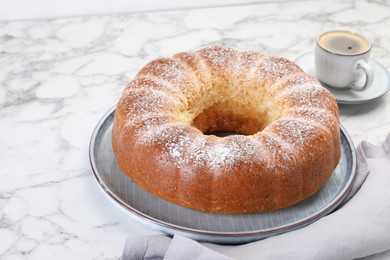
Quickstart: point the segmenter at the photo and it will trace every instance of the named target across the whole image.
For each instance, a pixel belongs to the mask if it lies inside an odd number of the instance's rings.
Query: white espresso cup
[[[352,89],[360,91],[364,90],[372,84],[374,76],[372,69],[368,62],[370,56],[372,45],[366,38],[359,34],[347,31],[336,30],[323,33],[317,38],[315,52],[315,67],[317,78],[323,83],[330,87],[338,89]],[[365,74],[365,79],[364,84],[357,85],[364,76]]]

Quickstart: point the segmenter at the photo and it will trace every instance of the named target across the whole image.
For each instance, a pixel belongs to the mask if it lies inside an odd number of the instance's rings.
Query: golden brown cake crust
[[[118,103],[115,115],[112,139],[113,149],[118,162],[124,173],[131,177],[142,188],[162,198],[177,204],[200,211],[228,214],[270,211],[290,206],[312,195],[326,182],[337,165],[340,158],[340,143],[337,105],[333,96],[312,77],[306,74],[295,64],[283,58],[266,56],[257,52],[236,50],[224,47],[210,47],[193,52],[180,53],[171,58],[161,58],[148,63],[128,85]],[[221,137],[209,134],[218,131],[226,131],[244,134]]]

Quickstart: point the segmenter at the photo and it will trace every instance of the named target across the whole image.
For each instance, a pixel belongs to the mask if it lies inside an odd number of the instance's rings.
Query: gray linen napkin
[[[390,255],[390,133],[385,142],[378,147],[363,141],[357,148],[358,167],[357,178],[347,198],[348,203],[344,204],[338,210],[306,227],[301,229],[248,244],[236,246],[226,246],[207,243],[200,243],[184,237],[176,235],[172,239],[166,236],[132,237],[126,240],[125,246],[122,259],[254,259],[352,259],[361,258],[376,254],[372,259],[387,259]]]

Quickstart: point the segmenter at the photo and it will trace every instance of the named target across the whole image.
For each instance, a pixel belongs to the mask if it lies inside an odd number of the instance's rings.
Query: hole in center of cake
[[[247,135],[252,135],[264,129],[270,122],[267,113],[260,112],[255,108],[236,103],[228,102],[230,103],[221,103],[215,104],[204,110],[194,118],[192,125],[200,130],[203,134],[212,134],[221,137],[234,134]]]
[[[218,132],[204,133],[207,135],[215,135],[215,136],[223,138],[224,137],[232,135],[242,135],[244,134],[234,132],[220,131],[216,131]]]

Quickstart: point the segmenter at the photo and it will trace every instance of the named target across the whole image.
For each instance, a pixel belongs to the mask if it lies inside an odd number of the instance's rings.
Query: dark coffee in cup
[[[327,32],[321,35],[318,39],[318,44],[323,48],[328,51],[336,54],[347,55],[354,55],[361,54],[370,50],[371,46],[369,42],[364,38],[358,34],[342,31],[330,31],[332,32]]]

